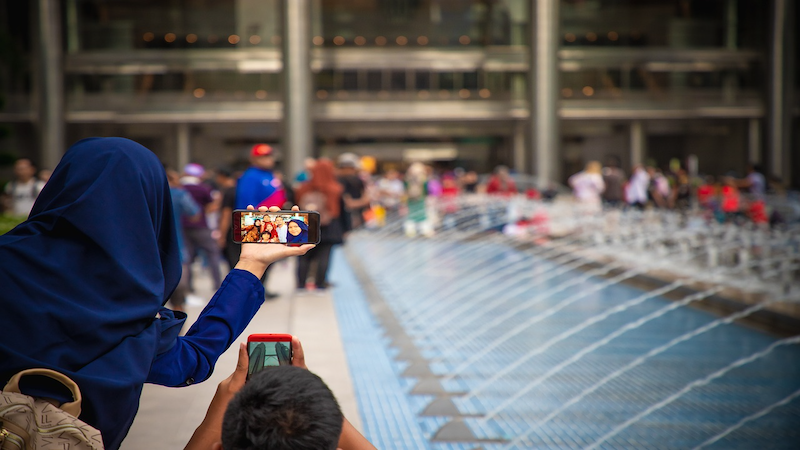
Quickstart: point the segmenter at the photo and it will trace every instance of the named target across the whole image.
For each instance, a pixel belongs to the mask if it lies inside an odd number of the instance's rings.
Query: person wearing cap
[[[280,180],[275,177],[274,170],[275,166],[274,151],[271,146],[264,144],[257,144],[252,147],[250,159],[251,167],[246,170],[238,182],[236,200],[236,209],[244,209],[249,205],[256,207],[265,206],[269,207],[273,206],[282,207],[286,200],[284,188]]]
[[[254,145],[251,149],[250,159],[251,165],[238,180],[236,194],[235,209],[245,209],[250,205],[257,208],[262,206],[269,207],[282,207],[286,201],[286,192],[283,185],[274,173],[275,165],[274,151],[271,146],[262,143]],[[266,292],[265,298],[276,298],[277,294]],[[266,287],[268,272],[265,273],[261,280]]]
[[[191,163],[184,166],[184,175],[180,181],[184,188],[201,208],[199,215],[188,217],[182,217],[181,222],[184,235],[187,258],[186,262],[190,267],[198,253],[198,249],[202,249],[208,259],[208,266],[215,288],[219,287],[222,280],[220,266],[222,258],[221,251],[212,235],[212,231],[209,227],[206,215],[216,206],[211,187],[203,181],[205,170],[201,164]],[[193,291],[191,271],[186,272],[189,290]]]
[[[360,161],[358,156],[352,153],[345,153],[340,155],[337,161],[339,171],[338,176],[338,180],[345,190],[343,196],[346,209],[346,231],[360,227],[363,223],[363,219],[362,215],[365,208],[369,207],[370,201],[364,182],[359,176]]]

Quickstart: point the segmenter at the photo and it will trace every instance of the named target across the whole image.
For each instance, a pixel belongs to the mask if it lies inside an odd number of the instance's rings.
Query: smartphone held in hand
[[[315,211],[297,211],[283,210],[279,211],[235,210],[233,214],[232,223],[233,241],[237,243],[271,243],[294,244],[318,244],[320,240],[320,214]]]
[[[248,337],[247,346],[247,350],[249,357],[248,373],[247,378],[263,370],[268,367],[275,366],[291,365],[292,361],[292,336],[288,334],[253,334]]]

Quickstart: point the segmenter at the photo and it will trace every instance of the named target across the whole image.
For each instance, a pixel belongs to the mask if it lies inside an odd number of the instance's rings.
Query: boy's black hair
[[[334,395],[320,378],[307,370],[291,366],[268,367],[252,377],[230,403],[224,416],[222,432],[223,450],[335,450],[342,430],[343,416]]]

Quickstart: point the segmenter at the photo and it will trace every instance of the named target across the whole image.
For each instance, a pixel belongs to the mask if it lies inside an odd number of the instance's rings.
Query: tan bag
[[[81,412],[81,395],[77,384],[65,375],[49,369],[28,369],[18,373],[11,378],[0,393],[0,450],[45,450],[49,449],[92,450],[103,450],[104,447],[100,431],[77,419]],[[60,382],[70,390],[74,401],[63,404],[59,407],[47,400],[22,394],[19,388],[20,379],[27,375],[45,376]]]

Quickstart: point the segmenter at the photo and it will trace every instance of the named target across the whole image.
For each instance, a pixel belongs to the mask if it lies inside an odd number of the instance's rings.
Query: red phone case
[[[293,336],[289,334],[250,334],[248,338],[247,342],[269,342],[286,341],[291,342]]]
[[[286,334],[253,334],[248,336],[247,345],[247,351],[251,358],[253,357],[252,351],[250,347],[251,343],[260,342],[288,342],[288,354],[284,354],[284,361],[290,366],[293,355],[291,343],[292,339],[292,335]],[[248,380],[253,373],[263,370],[263,366],[251,359],[248,365],[248,371],[247,378]],[[276,351],[278,350],[276,344]]]

